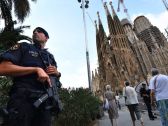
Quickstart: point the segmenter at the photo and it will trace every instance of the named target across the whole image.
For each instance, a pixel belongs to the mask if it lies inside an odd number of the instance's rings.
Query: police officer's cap
[[[37,30],[37,31],[42,32],[48,39],[49,37],[49,35],[47,31],[41,27],[36,27],[33,32]]]

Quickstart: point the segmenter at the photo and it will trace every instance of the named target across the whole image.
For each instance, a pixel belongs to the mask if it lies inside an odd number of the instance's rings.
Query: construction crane
[[[128,9],[126,7],[124,3],[124,0],[118,0],[118,6],[117,10],[119,13],[120,9],[120,3],[123,7],[124,11],[125,14],[126,12],[127,18],[130,22],[131,23],[132,23],[131,19],[128,13]]]
[[[167,0],[162,0],[162,1],[164,5],[168,12],[168,4]],[[168,41],[168,26],[166,29],[165,27],[165,31],[164,36],[165,34]]]
[[[168,11],[168,4],[166,0],[162,0],[164,5],[165,5],[165,6]]]
[[[118,0],[118,6],[117,10],[119,13],[120,9],[120,5],[121,3],[124,9],[124,12],[127,13],[127,8],[126,8],[124,3],[123,0]]]

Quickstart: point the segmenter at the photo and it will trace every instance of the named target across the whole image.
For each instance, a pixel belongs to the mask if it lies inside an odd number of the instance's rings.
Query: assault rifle
[[[45,93],[39,98],[37,98],[39,99],[35,101],[33,105],[37,108],[45,101],[49,98],[52,100],[52,106],[49,107],[51,108],[55,108],[58,110],[56,111],[61,111],[63,107],[62,108],[62,104],[59,98],[58,89],[59,88],[61,87],[61,83],[57,77],[50,76],[51,83],[52,87],[50,87],[46,88],[46,93]]]

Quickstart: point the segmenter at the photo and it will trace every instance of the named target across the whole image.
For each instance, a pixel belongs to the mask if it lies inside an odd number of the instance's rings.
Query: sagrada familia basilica
[[[111,3],[110,2],[111,10],[112,14],[107,6],[107,3],[104,3],[104,8],[106,13],[107,21],[108,25],[109,35],[107,35],[102,24],[101,19],[98,12],[98,25],[95,21],[96,31],[96,42],[97,48],[98,62],[99,66],[96,70],[92,72],[92,84],[93,92],[104,91],[106,84],[111,84],[113,91],[121,90],[124,85],[124,81],[130,81],[133,86],[143,81],[147,83],[151,72],[151,68],[158,68],[162,74],[168,74],[168,43],[166,37],[160,31],[157,27],[152,25],[148,19],[144,16],[139,16],[131,23],[126,19],[119,20],[119,19]]]

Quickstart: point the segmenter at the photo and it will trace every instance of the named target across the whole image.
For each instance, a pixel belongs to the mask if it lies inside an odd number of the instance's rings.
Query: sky
[[[25,30],[24,34],[31,37],[33,29],[38,26],[42,27],[48,31],[50,37],[47,43],[47,47],[54,56],[57,62],[58,67],[58,71],[62,73],[61,81],[64,88],[73,87],[77,88],[82,87],[88,88],[88,80],[86,58],[86,52],[85,37],[82,10],[80,7],[80,3],[78,3],[78,0],[37,0],[36,4],[35,2],[30,2],[31,6],[31,11],[30,15],[26,18],[24,23],[20,25],[30,25],[31,28]],[[143,15],[147,17],[153,25],[157,26],[164,33],[164,28],[168,27],[168,12],[162,2],[162,0],[125,0],[124,2],[132,21],[138,16]],[[94,71],[98,66],[96,43],[94,20],[97,20],[97,11],[99,11],[102,22],[104,27],[108,34],[107,22],[105,12],[102,4],[102,0],[89,0],[89,7],[86,11],[86,25],[87,31],[88,47],[90,63],[90,72]],[[122,6],[120,6],[120,12],[116,12],[120,19],[126,18],[127,17],[123,10]],[[118,0],[112,0],[115,10],[117,10]],[[104,2],[108,2],[111,0],[104,0]],[[110,5],[109,7],[111,12]]]

